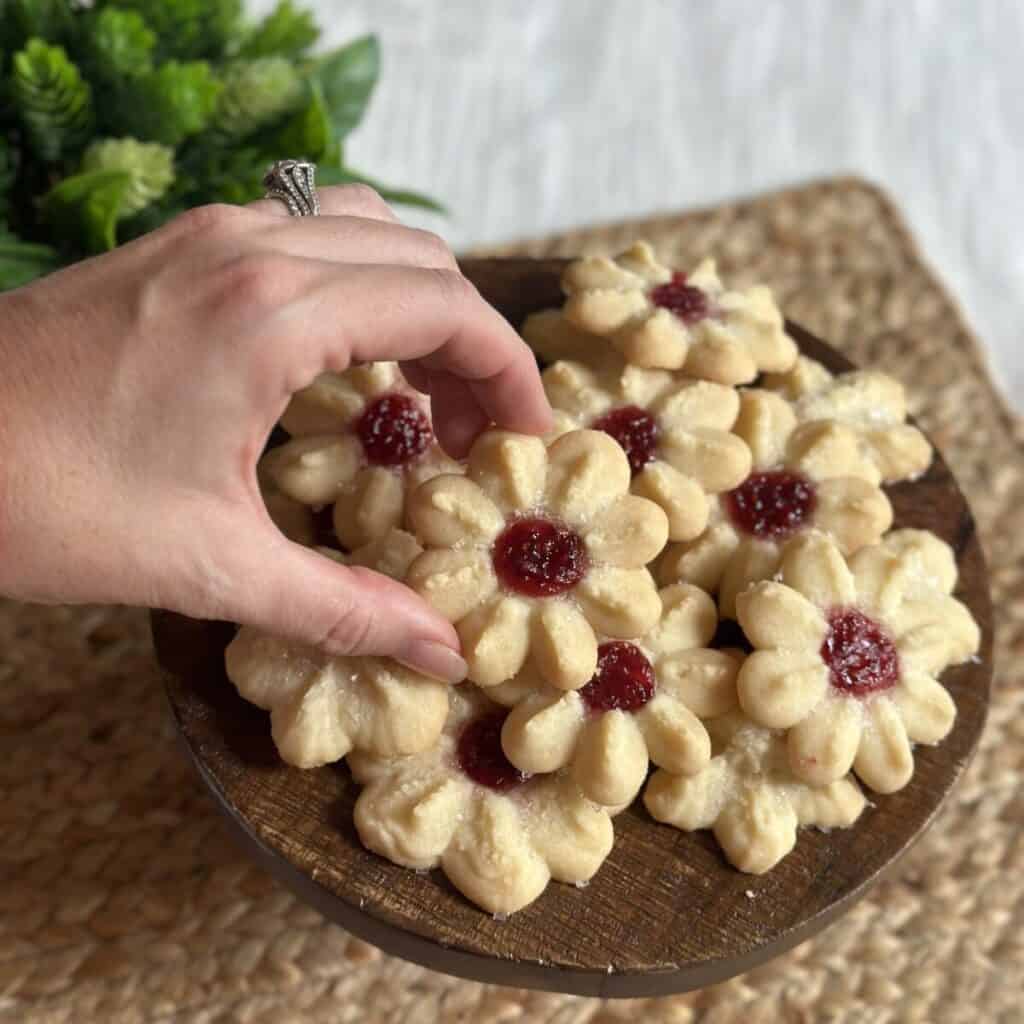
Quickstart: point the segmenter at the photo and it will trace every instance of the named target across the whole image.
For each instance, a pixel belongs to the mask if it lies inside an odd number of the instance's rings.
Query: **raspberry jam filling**
[[[409,463],[421,455],[432,441],[433,435],[428,416],[410,396],[399,394],[388,394],[373,399],[355,422],[355,431],[361,442],[367,459],[371,464],[395,467]]]
[[[598,712],[614,710],[637,711],[652,699],[656,690],[655,678],[652,666],[644,654],[633,644],[621,641],[602,643],[598,649],[598,662],[596,674],[579,692],[589,709]]]
[[[492,549],[492,560],[499,579],[506,588],[514,592],[533,597],[553,596],[568,591],[583,579],[589,564],[583,540],[577,533],[565,526],[540,517],[532,517],[518,520],[509,525],[497,538]]]
[[[687,275],[682,272],[675,272],[671,280],[652,289],[649,294],[650,301],[656,306],[667,309],[687,324],[694,324],[712,315],[707,295],[699,288],[687,283]]]
[[[459,764],[463,772],[476,783],[498,791],[508,790],[526,781],[531,776],[517,769],[508,761],[501,747],[501,730],[509,712],[502,710],[472,720],[463,729],[458,739],[457,754]]]
[[[655,456],[660,431],[657,421],[647,412],[635,406],[625,406],[611,411],[593,422],[592,429],[603,431],[612,437],[626,453],[633,476],[641,471]]]
[[[831,685],[842,693],[857,697],[863,697],[892,688],[899,679],[899,656],[892,640],[881,626],[855,608],[838,608],[828,614],[828,631],[819,653],[829,669]]]
[[[813,483],[800,474],[786,471],[771,471],[752,474],[742,485],[722,496],[730,518],[737,528],[748,534],[765,539],[779,539],[789,536],[805,524],[815,511],[816,495]]]

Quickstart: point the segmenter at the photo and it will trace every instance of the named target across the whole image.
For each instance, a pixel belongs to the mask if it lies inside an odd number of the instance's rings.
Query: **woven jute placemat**
[[[718,1024],[1020,1021],[1024,944],[1024,434],[993,388],[978,347],[949,298],[926,267],[892,205],[877,190],[845,178],[695,213],[582,231],[502,250],[541,255],[613,250],[638,237],[651,238],[668,261],[684,267],[699,255],[713,254],[732,280],[763,279],[776,289],[786,313],[846,351],[855,361],[881,366],[906,382],[916,414],[945,453],[974,507],[990,559],[998,628],[997,690],[982,748],[933,829],[872,894],[824,934],[757,971],[710,990],[672,998],[621,1003],[489,987],[450,978],[381,955],[306,908],[235,849],[176,743],[151,653],[146,614],[137,610],[0,605],[0,1022],[132,1024],[157,1021],[358,1024],[614,1024]]]

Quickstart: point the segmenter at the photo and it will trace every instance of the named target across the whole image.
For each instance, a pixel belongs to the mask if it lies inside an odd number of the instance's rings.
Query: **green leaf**
[[[285,153],[315,161],[319,160],[332,146],[333,131],[329,112],[319,87],[314,83],[309,84],[309,99],[305,107],[297,113],[287,122],[278,136],[273,148],[275,152]]]
[[[319,37],[319,31],[312,13],[302,8],[296,8],[291,0],[280,0],[277,6],[249,35],[240,48],[239,56],[246,58],[277,56],[296,58],[302,56]]]
[[[153,202],[163,197],[175,179],[174,150],[157,143],[142,143],[132,138],[96,140],[85,152],[82,163],[82,171],[115,170],[125,171],[131,175],[131,184],[125,195],[118,213],[119,218],[134,215]]]
[[[0,291],[18,287],[56,269],[62,264],[57,251],[48,246],[24,242],[0,225]]]
[[[82,61],[91,79],[110,82],[151,71],[153,65],[152,56],[156,43],[156,35],[137,12],[108,6],[84,19],[85,26],[82,41]]]
[[[47,162],[55,162],[63,155],[83,145],[93,129],[94,115],[91,89],[62,47],[49,45],[38,39],[31,39],[23,51],[15,54],[11,81],[11,92],[32,147],[41,159]]]
[[[243,0],[110,0],[114,6],[137,11],[157,34],[157,59],[175,58],[181,60],[189,60],[205,58],[216,59],[222,58],[229,43],[238,32]]]
[[[0,42],[11,50],[20,49],[30,38],[38,38],[51,42],[63,42],[72,34],[73,14],[68,0],[0,0]]]
[[[56,185],[43,199],[42,207],[44,215],[54,226],[79,241],[87,251],[94,253],[114,248],[117,244],[115,232],[117,220],[132,186],[132,173],[119,170],[99,170],[82,173],[65,179]]]
[[[204,131],[214,113],[222,87],[205,61],[183,63],[168,61],[153,71],[132,80],[120,93],[124,129],[133,136],[143,140],[159,142],[169,146],[177,146],[186,138]]]
[[[344,167],[320,166],[317,170],[317,183],[324,186],[341,184],[360,183],[368,185],[373,188],[387,201],[402,205],[418,207],[442,214],[447,216],[448,210],[442,204],[427,195],[410,190],[388,186],[357,171]]]
[[[303,91],[300,76],[290,61],[280,56],[233,62],[223,74],[223,86],[211,122],[211,128],[221,142],[230,143],[250,137],[278,122],[302,103]]]
[[[321,90],[330,114],[335,137],[340,140],[345,138],[358,124],[363,117],[379,75],[380,63],[379,44],[376,36],[369,35],[319,59],[312,67],[310,78]]]

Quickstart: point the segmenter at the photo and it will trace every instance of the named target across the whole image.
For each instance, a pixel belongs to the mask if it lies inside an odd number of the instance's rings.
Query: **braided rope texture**
[[[881,366],[907,383],[914,412],[945,453],[974,507],[991,563],[998,628],[998,685],[980,752],[935,825],[889,877],[831,929],[770,964],[715,988],[667,999],[614,1002],[498,988],[453,979],[385,956],[308,910],[235,849],[177,744],[151,655],[146,613],[131,609],[0,606],[0,1021],[4,1024],[154,1024],[158,1022],[276,1024],[772,1024],[1008,1023],[1020,1021],[1024,951],[1024,431],[993,390],[979,349],[949,298],[924,265],[892,205],[875,188],[844,178],[692,214],[577,232],[502,250],[543,255],[615,250],[637,237],[651,238],[667,261],[685,267],[701,254],[713,254],[733,281],[765,280],[777,290],[785,312],[865,364]]]

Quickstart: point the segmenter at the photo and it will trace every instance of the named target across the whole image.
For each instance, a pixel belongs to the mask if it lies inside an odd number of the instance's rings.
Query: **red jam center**
[[[410,396],[399,394],[388,394],[371,401],[355,423],[355,431],[363,446],[366,457],[370,463],[383,466],[401,466],[415,459],[425,451],[434,436],[427,415]]]
[[[598,649],[598,662],[596,675],[578,692],[590,710],[602,712],[617,709],[630,712],[638,710],[651,700],[655,692],[655,678],[652,666],[643,653],[631,643],[620,641],[602,643]]]
[[[649,295],[651,302],[658,307],[666,308],[687,324],[694,324],[710,316],[710,306],[707,295],[698,287],[688,284],[686,274],[682,272],[675,272],[671,280],[652,289]]]
[[[838,608],[828,614],[828,631],[819,653],[830,670],[830,683],[842,693],[857,697],[862,697],[891,688],[897,683],[899,676],[899,662],[898,653],[891,639],[881,626],[855,608]]]
[[[609,434],[625,451],[633,474],[637,474],[650,462],[654,459],[660,431],[657,421],[647,412],[635,406],[626,406],[614,410],[595,420],[591,427]]]
[[[510,590],[528,596],[538,597],[557,595],[569,590],[582,580],[588,568],[588,559],[582,538],[566,526],[538,517],[517,520],[507,527],[498,537],[493,546],[492,557],[495,570],[502,584]]]
[[[501,744],[501,730],[509,712],[502,710],[470,721],[462,730],[457,745],[458,762],[463,772],[476,783],[497,790],[508,790],[526,781],[530,776],[514,767],[505,756]]]
[[[773,471],[753,474],[736,489],[724,495],[725,506],[734,525],[746,533],[760,538],[771,539],[783,538],[793,533],[805,524],[814,511],[816,500],[814,485],[800,474],[784,471]]]

